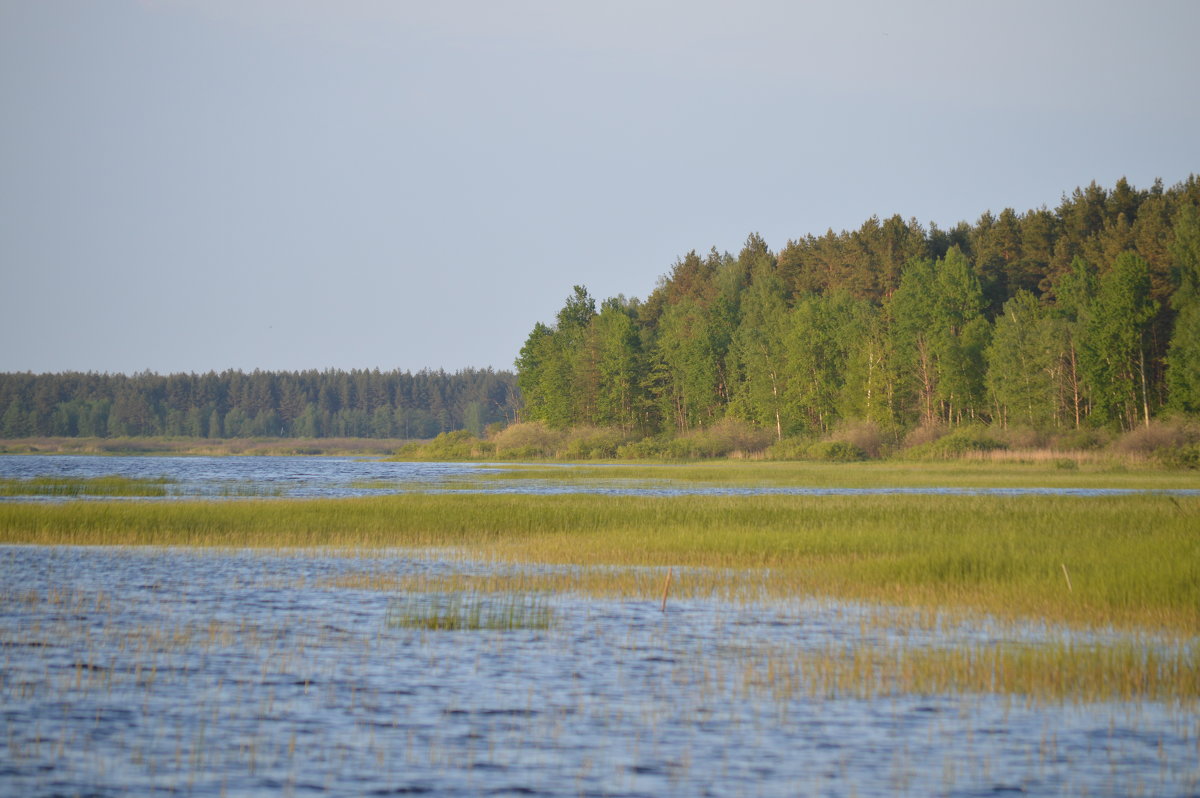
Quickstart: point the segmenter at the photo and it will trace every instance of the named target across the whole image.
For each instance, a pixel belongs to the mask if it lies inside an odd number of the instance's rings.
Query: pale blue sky
[[[195,371],[240,369],[509,367],[535,321],[550,321],[575,283],[601,298],[619,293],[643,297],[688,249],[737,251],[752,230],[777,251],[787,240],[897,214],[946,227],[993,209],[1056,206],[1063,193],[1090,182],[1175,183],[1200,170],[1200,2],[603,2],[386,2],[382,0],[0,0],[0,371]]]

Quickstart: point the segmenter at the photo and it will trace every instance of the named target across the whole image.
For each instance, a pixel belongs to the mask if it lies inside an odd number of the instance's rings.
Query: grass
[[[410,494],[346,500],[142,503],[0,504],[0,542],[55,545],[158,545],[211,547],[456,548],[474,557],[509,562],[594,566],[646,566],[736,571],[765,595],[778,597],[823,595],[915,607],[962,608],[1012,618],[1035,618],[1084,626],[1144,627],[1196,634],[1200,618],[1200,498],[1139,495],[1097,497],[892,495],[829,496],[641,497]]]
[[[558,481],[595,481],[634,480],[656,483],[667,480],[702,485],[752,487],[832,487],[865,488],[896,487],[1007,488],[1094,488],[1144,490],[1200,490],[1200,472],[1192,470],[1173,470],[1156,467],[1130,468],[1108,461],[1091,463],[1068,469],[1060,468],[1052,461],[1008,461],[983,458],[966,458],[955,461],[922,462],[880,461],[837,463],[758,461],[751,462],[717,461],[690,463],[632,464],[625,461],[563,465],[526,464],[506,465],[502,468],[481,468],[473,478],[483,480],[544,479]]]
[[[513,593],[488,593],[457,591],[427,593],[406,593],[395,599],[388,609],[387,624],[394,628],[407,628],[435,631],[490,630],[492,631],[545,630],[550,628],[554,617],[545,595]]]
[[[14,497],[31,496],[70,497],[85,496],[130,497],[159,497],[168,495],[168,485],[174,484],[174,480],[166,478],[133,478],[117,475],[85,478],[40,476],[28,479],[0,478],[0,496]]]
[[[992,694],[1022,696],[1044,703],[1154,700],[1191,703],[1200,698],[1200,650],[1193,642],[1160,646],[1129,640],[1101,645],[1059,641],[1034,645],[984,645],[968,643],[949,648],[859,645],[837,650],[764,653],[743,667],[743,685],[748,692],[765,691],[782,698],[804,695],[820,697],[847,695],[868,699],[883,695]]]

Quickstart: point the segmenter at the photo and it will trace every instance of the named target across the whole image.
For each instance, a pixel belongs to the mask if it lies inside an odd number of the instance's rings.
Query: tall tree
[[[788,317],[784,342],[787,356],[785,362],[787,408],[795,407],[798,419],[807,431],[827,433],[839,419],[847,404],[847,379],[864,368],[867,373],[861,375],[862,384],[853,386],[852,390],[863,394],[854,396],[855,410],[870,418],[872,392],[879,392],[870,370],[882,365],[874,357],[868,337],[872,316],[871,305],[864,300],[855,300],[845,290],[823,295],[812,294],[799,300]]]
[[[1186,206],[1180,212],[1174,227],[1174,240],[1170,249],[1174,265],[1175,279],[1178,287],[1171,298],[1171,306],[1177,313],[1167,356],[1167,370],[1166,377],[1171,405],[1180,410],[1193,413],[1200,412],[1200,210],[1193,206]]]
[[[1124,252],[1116,258],[1110,271],[1101,276],[1089,320],[1085,326],[1081,349],[1083,369],[1091,390],[1094,414],[1099,422],[1116,422],[1128,430],[1136,424],[1140,413],[1145,424],[1149,425],[1149,395],[1147,387],[1145,333],[1158,308],[1150,296],[1149,264],[1134,252]]]
[[[670,419],[676,431],[681,432],[716,421],[724,415],[724,403],[721,398],[718,362],[720,356],[713,333],[712,319],[707,310],[689,297],[669,306],[659,321],[654,350],[653,375],[654,391],[664,419]]]
[[[592,320],[588,338],[596,352],[596,364],[598,383],[595,420],[597,424],[618,426],[628,432],[637,426],[643,401],[641,394],[645,378],[645,366],[640,335],[634,320],[637,308],[619,298],[613,298],[602,303],[601,312]]]
[[[752,281],[741,301],[741,319],[733,340],[733,348],[738,368],[740,390],[734,395],[732,409],[736,414],[752,422],[773,428],[778,440],[783,438],[785,410],[785,370],[788,357],[785,347],[785,336],[787,313],[783,283],[774,273],[773,263],[759,262],[752,274]],[[788,427],[793,423],[789,417]]]
[[[977,416],[983,401],[984,354],[991,328],[983,315],[984,297],[966,257],[958,247],[951,247],[945,257],[934,262],[922,258],[911,261],[902,276],[900,286],[890,299],[889,311],[892,322],[892,339],[903,390],[915,405],[923,424],[954,423]]]
[[[1052,319],[1047,316],[1044,308],[1030,292],[1022,290],[1005,303],[1003,315],[996,320],[991,342],[986,351],[988,365],[987,385],[998,406],[997,420],[1005,424],[1017,420],[1036,428],[1048,427],[1055,420],[1056,398],[1055,378],[1059,360]]]

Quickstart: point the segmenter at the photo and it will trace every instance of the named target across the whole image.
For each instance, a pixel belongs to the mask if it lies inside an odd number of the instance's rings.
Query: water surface
[[[548,598],[556,619],[550,628],[429,632],[389,623],[396,592],[336,587],[338,578],[365,572],[398,576],[493,572],[501,566],[390,552],[363,555],[62,547],[0,547],[0,734],[0,794],[34,796],[172,793],[198,796],[292,794],[851,796],[938,795],[1195,795],[1200,786],[1196,716],[1189,708],[1154,702],[1032,706],[1017,698],[970,695],[889,695],[871,698],[777,690],[759,667],[762,651],[799,652],[832,646],[886,644],[893,635],[861,606],[821,601],[734,604],[713,600],[671,601],[665,614],[655,601],[595,599],[569,593]],[[1034,643],[1051,632],[1034,628],[1006,632],[983,623],[903,633],[910,646],[951,645],[1015,634]]]
[[[499,480],[481,480],[476,478],[506,468],[505,464],[477,463],[393,462],[367,458],[243,456],[232,457],[174,456],[0,455],[0,478],[28,479],[39,476],[87,478],[114,474],[139,479],[169,478],[168,498],[235,498],[243,496],[295,498],[339,498],[426,491],[551,495],[578,494],[668,496],[709,495],[996,495],[1015,496],[1038,495],[1103,496],[1153,492],[1169,495],[1200,495],[1200,490],[1143,491],[1111,488],[1013,487],[988,488],[879,486],[863,488],[828,486],[736,486],[695,484],[664,480],[556,480],[552,478]],[[31,497],[8,497],[12,500],[27,500]]]

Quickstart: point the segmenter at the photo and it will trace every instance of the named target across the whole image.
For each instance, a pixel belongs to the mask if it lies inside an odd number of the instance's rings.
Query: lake
[[[972,795],[987,794],[1190,795],[1198,789],[1197,717],[1184,707],[1148,702],[1035,706],[1013,697],[957,695],[832,696],[780,691],[755,677],[763,651],[784,657],[835,645],[882,643],[889,630],[864,606],[819,601],[730,604],[717,601],[637,602],[562,595],[547,599],[554,622],[542,628],[426,630],[396,624],[397,594],[338,585],[354,574],[425,575],[487,571],[500,566],[398,552],[358,556],[153,549],[2,547],[0,553],[3,724],[6,748],[0,768],[0,792],[12,795],[180,793],[195,794],[672,795]],[[909,646],[930,646],[998,635],[984,624],[905,635]],[[1029,629],[1030,642],[1048,632]]]
[[[158,548],[0,546],[0,752],[0,794],[38,796],[170,793],[190,795],[501,795],[589,796],[1200,795],[1200,719],[1193,704],[1168,701],[1045,701],[984,692],[913,692],[820,678],[796,665],[870,652],[887,657],[902,651],[1070,644],[1168,646],[1169,642],[1111,631],[1080,633],[1036,623],[1004,624],[952,615],[918,618],[905,610],[837,601],[698,598],[659,600],[612,599],[573,590],[508,592],[444,587],[492,577],[555,577],[559,584],[584,583],[582,568],[477,562],[450,551],[211,550]],[[375,495],[381,490],[491,490],[470,478],[481,466],[303,458],[112,458],[0,457],[0,476],[166,476],[178,498],[227,496],[231,485],[263,485],[271,496]],[[566,481],[514,480],[498,490],[570,490]],[[685,569],[672,572],[677,586],[701,575]],[[663,572],[640,568],[657,584]]]

